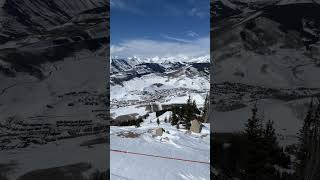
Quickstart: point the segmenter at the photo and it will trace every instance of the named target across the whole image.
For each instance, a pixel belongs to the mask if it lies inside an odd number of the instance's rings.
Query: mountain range
[[[211,20],[211,51],[212,61],[210,74],[211,78],[211,117],[213,132],[238,132],[243,130],[246,120],[250,117],[251,107],[256,103],[263,117],[273,120],[278,134],[287,137],[282,139],[281,143],[290,144],[298,139],[293,140],[296,136],[306,112],[307,107],[311,97],[319,97],[320,87],[319,81],[320,69],[319,63],[320,57],[320,20],[319,16],[320,8],[318,1],[305,0],[301,1],[290,0],[270,1],[220,0],[212,1]]]
[[[1,166],[8,169],[0,172],[0,179],[20,179],[29,178],[34,179],[35,176],[48,177],[55,179],[62,177],[72,178],[77,177],[82,179],[89,178],[94,171],[105,173],[108,169],[106,153],[105,154],[107,140],[109,107],[107,84],[105,80],[109,64],[107,63],[109,34],[109,4],[105,1],[93,0],[0,0],[0,101],[0,146]],[[92,149],[88,150],[89,145]],[[54,175],[50,172],[55,171]]]

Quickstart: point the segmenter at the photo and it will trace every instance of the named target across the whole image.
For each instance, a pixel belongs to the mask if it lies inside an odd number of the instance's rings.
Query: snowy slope
[[[303,0],[299,1],[291,0],[269,1],[261,0],[257,1],[237,0],[230,0],[240,12],[235,13],[231,16],[226,12],[217,21],[211,32],[215,38],[215,42],[212,46],[213,64],[211,76],[212,82],[212,89],[211,93],[213,101],[212,110],[212,131],[220,133],[230,133],[243,131],[245,122],[251,115],[252,105],[257,101],[259,110],[266,120],[270,119],[274,121],[276,130],[282,145],[295,144],[297,134],[305,115],[305,110],[312,96],[319,96],[320,88],[320,70],[319,66],[320,54],[320,23],[318,13],[320,9],[316,1]],[[211,13],[215,14],[215,8]]]
[[[313,3],[317,1],[311,0],[281,0],[281,1],[276,4],[279,5],[287,5],[292,4],[307,3]]]
[[[258,101],[258,108],[260,116],[264,118],[266,122],[269,119],[273,120],[276,131],[279,137],[279,142],[282,144],[289,144],[293,142],[296,143],[298,139],[297,133],[301,127],[304,115],[307,111],[307,105],[310,99],[306,99],[287,102],[276,100],[265,99]],[[251,115],[251,107],[250,106],[242,108],[236,110],[225,112],[214,111],[215,118],[212,125],[215,132],[222,132],[226,133],[239,132],[243,131],[245,128],[245,124],[247,120]]]
[[[156,75],[155,74],[152,74],[148,75],[142,77],[144,78],[135,78],[129,81],[123,83],[123,86],[119,85],[112,86],[111,89],[111,95],[112,99],[116,99],[120,100],[130,95],[130,92],[134,92],[139,91],[154,93],[158,90],[168,90],[178,88],[178,87],[191,89],[198,90],[208,90],[208,81],[209,80],[204,77],[196,77],[190,78],[183,75],[176,78],[165,77]],[[156,83],[161,84],[163,84],[159,87],[155,85]]]
[[[163,58],[150,58],[155,60],[151,62],[150,59],[141,59],[136,57],[130,58],[123,58],[113,57],[111,64],[111,85],[110,89],[111,109],[111,114],[113,118],[128,114],[136,114],[136,116],[147,114],[146,106],[156,103],[160,105],[181,104],[185,103],[189,95],[194,99],[199,107],[202,107],[207,93],[209,92],[209,56],[203,56],[189,59]]]
[[[100,155],[106,153],[107,147],[105,143],[94,145],[91,148],[87,146],[82,146],[81,143],[98,138],[102,138],[102,136],[87,136],[73,139],[62,140],[57,143],[52,143],[40,146],[36,145],[26,148],[17,150],[7,151],[0,151],[1,163],[6,163],[15,162],[17,165],[13,171],[8,173],[8,177],[11,179],[16,179],[20,176],[28,172],[33,171],[39,169],[45,169],[49,168],[58,167],[80,163],[89,163],[93,166],[82,172],[85,177],[96,170],[105,171],[107,158]]]
[[[106,43],[108,38],[107,21],[108,12],[103,10],[107,7],[104,2],[87,0],[73,1],[56,0],[52,1],[25,1],[7,0],[1,2],[1,17],[0,22],[2,35],[10,38],[1,38],[0,52],[0,109],[0,148],[1,164],[7,164],[12,162],[16,164],[8,175],[12,179],[17,179],[23,175],[44,168],[57,168],[79,163],[88,163],[90,167],[85,169],[83,175],[91,174],[95,169],[104,171],[108,168],[106,162],[107,157],[106,150],[106,131],[108,124],[107,118],[109,113],[107,107],[106,81],[101,80],[106,77]],[[98,139],[102,142],[88,146],[79,145],[89,140]]]
[[[244,10],[240,13],[231,17],[225,17],[222,21],[218,21],[212,32],[216,38],[213,48],[213,57],[215,64],[213,77],[219,82],[225,81],[272,87],[286,88],[305,87],[319,87],[319,82],[316,75],[320,73],[318,65],[319,55],[320,50],[319,41],[320,33],[319,18],[317,14],[320,9],[313,1],[281,1],[277,4],[266,5],[265,9],[259,10],[252,9],[249,11]],[[249,2],[238,0],[234,0],[233,3],[238,4],[240,3],[259,4],[261,1]]]
[[[149,115],[141,124],[141,127],[137,128],[132,126],[111,126],[110,133],[110,142],[111,156],[110,171],[112,180],[122,180],[126,179],[139,180],[159,179],[160,180],[210,180],[210,169],[209,165],[210,153],[210,147],[209,124],[205,124],[205,126],[200,134],[188,133],[183,129],[177,129],[169,123],[164,123],[165,116],[168,120],[172,112],[167,111],[159,117],[161,127],[167,131],[160,137],[154,137],[154,130],[158,127],[156,123],[157,119],[155,111],[163,110],[167,106],[175,104],[182,104],[186,103],[189,96],[196,101],[198,107],[203,107],[206,95],[209,91],[209,56],[203,57],[166,57],[162,58],[156,57],[141,59],[136,57],[130,58],[125,58],[113,57],[111,60],[111,82],[110,91],[111,107],[110,111],[112,120],[110,125],[118,125],[118,122]],[[205,163],[199,163],[189,162],[146,156],[140,156],[135,154],[119,152],[122,151],[174,158],[207,162]]]
[[[2,27],[1,32],[5,34],[17,36],[24,34],[31,34],[35,32],[42,32],[49,29],[62,24],[66,23],[81,13],[92,9],[99,8],[103,7],[107,5],[105,1],[101,0],[52,0],[27,0],[23,1],[17,0],[2,0],[0,6],[1,4],[1,13],[2,17],[0,20]]]
[[[16,114],[16,108],[21,110],[19,113],[25,116],[29,116],[37,114],[41,114],[46,111],[52,111],[51,109],[47,110],[42,106],[52,103],[49,101],[54,101],[55,96],[62,95],[67,92],[78,91],[97,91],[100,93],[104,92],[104,83],[94,80],[96,77],[103,76],[103,72],[100,72],[100,74],[88,72],[79,74],[78,72],[90,69],[96,69],[100,66],[104,66],[104,61],[103,57],[97,58],[94,56],[79,61],[75,61],[71,59],[61,62],[46,64],[44,68],[51,70],[51,75],[43,81],[38,80],[26,75],[20,77],[19,81],[2,76],[1,79],[6,81],[7,85],[3,84],[0,86],[3,90],[7,87],[11,87],[2,94],[1,99],[2,103],[7,105],[1,107],[1,115],[4,117]],[[25,104],[31,104],[25,108]],[[28,94],[21,93],[28,91]],[[86,87],[82,85],[86,83]],[[51,114],[55,114],[53,111]]]
[[[153,113],[143,122],[139,128],[131,127],[119,127],[111,126],[110,135],[111,140],[110,145],[110,150],[122,150],[132,152],[148,154],[167,157],[172,157],[190,160],[209,162],[210,156],[210,146],[209,125],[205,123],[205,126],[200,134],[185,134],[186,130],[178,130],[168,123],[164,123],[164,117],[168,117],[170,112],[168,112],[159,117],[160,121],[160,127],[164,128],[167,131],[160,137],[152,137],[153,129],[157,128],[155,113]],[[126,154],[111,151],[111,180],[117,180],[130,179],[134,180],[143,179],[168,180],[206,180],[210,179],[210,168],[209,164],[205,164],[188,162],[152,157],[139,156],[132,154]],[[125,134],[125,132],[130,132],[135,134],[139,134],[139,136],[134,138],[127,138],[121,135]],[[128,162],[130,162],[130,166],[128,166]]]

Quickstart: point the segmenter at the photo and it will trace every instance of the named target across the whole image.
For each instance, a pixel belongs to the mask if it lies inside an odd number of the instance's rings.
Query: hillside
[[[70,176],[70,172],[61,172],[59,168],[70,168],[79,166],[78,170],[73,171],[75,177],[88,177],[96,170],[103,172],[107,171],[107,164],[101,161],[106,160],[107,156],[100,157],[100,161],[95,158],[95,153],[104,151],[107,140],[105,136],[108,130],[107,90],[105,81],[107,64],[106,62],[107,48],[105,44],[108,40],[108,5],[100,1],[83,0],[79,1],[64,1],[60,0],[32,1],[5,0],[0,3],[1,24],[0,51],[0,77],[1,81],[0,90],[0,149],[1,163],[3,167],[14,165],[6,170],[0,172],[0,177],[7,177],[13,179],[35,178],[39,172],[45,178],[50,171],[57,170],[56,176]],[[90,146],[78,146],[88,141],[93,142]],[[86,158],[75,158],[85,156]]]

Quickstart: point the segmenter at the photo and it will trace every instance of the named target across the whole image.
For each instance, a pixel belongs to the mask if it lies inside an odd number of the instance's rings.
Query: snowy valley
[[[158,111],[171,105],[176,104],[185,104],[189,96],[191,96],[201,108],[204,104],[205,98],[209,91],[209,67],[210,61],[208,56],[200,58],[199,62],[187,62],[179,61],[179,59],[154,62],[150,62],[147,60],[142,60],[131,58],[124,59],[114,58],[111,61],[111,85],[110,89],[111,109],[111,123],[116,122],[115,118],[124,115],[128,115],[136,113],[141,116],[145,115],[152,108],[157,108],[153,111]]]
[[[206,97],[209,92],[209,73],[210,61],[209,56],[195,58],[177,58],[173,57],[161,58],[140,59],[136,57],[130,58],[111,57],[111,81],[110,94],[111,104],[110,108],[111,118],[110,140],[111,158],[110,170],[111,174],[111,179],[115,180],[130,179],[157,179],[176,180],[180,179],[199,180],[205,180],[210,179],[210,123],[202,123],[201,133],[195,133],[185,129],[183,125],[173,124],[173,108],[185,105],[189,97],[194,101],[199,109],[203,110]],[[158,134],[158,129],[163,129],[163,133]],[[130,127],[130,122],[133,122]]]
[[[219,0],[214,0],[211,11],[213,27],[211,26],[213,63],[211,65],[211,105],[210,118],[213,137],[211,149],[219,152],[214,158],[215,164],[214,178],[231,179],[235,178],[246,179],[245,166],[239,167],[228,172],[228,168],[232,168],[232,165],[244,163],[246,155],[239,153],[228,161],[219,161],[233,156],[232,150],[239,148],[239,152],[246,152],[246,146],[237,144],[238,143],[244,144],[248,124],[257,108],[257,116],[262,122],[263,127],[269,120],[273,121],[277,142],[284,151],[276,161],[277,164],[273,167],[275,174],[279,173],[282,179],[287,178],[291,179],[296,169],[294,165],[297,161],[296,156],[299,134],[309,110],[309,105],[313,97],[314,101],[319,97],[320,87],[319,81],[320,35],[319,6],[318,1],[277,0],[273,1]],[[268,175],[267,179],[275,178]],[[259,178],[263,178],[261,172]]]
[[[108,22],[108,5],[103,1],[92,1],[88,0],[74,1],[55,0],[51,1],[29,1],[3,0],[0,4],[1,23],[0,48],[0,113],[0,179],[50,179],[69,179],[73,177],[91,179],[94,175],[102,177],[108,169],[106,152],[107,148],[108,116],[108,97],[105,78],[108,66],[107,62]]]

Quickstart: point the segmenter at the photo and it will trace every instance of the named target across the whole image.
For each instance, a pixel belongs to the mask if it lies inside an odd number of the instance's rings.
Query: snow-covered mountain
[[[237,5],[228,0],[216,0],[211,3],[211,13],[212,18],[216,21],[220,20],[233,15],[241,13],[241,11]]]
[[[111,103],[110,111],[111,115],[110,140],[111,157],[110,166],[110,173],[111,179],[126,179],[130,178],[143,179],[187,179],[209,179],[210,173],[209,163],[210,155],[210,138],[209,134],[210,124],[205,124],[201,133],[191,133],[184,129],[178,129],[165,120],[170,119],[172,113],[170,110],[171,105],[185,104],[189,96],[194,100],[199,107],[203,107],[205,98],[209,91],[209,62],[202,62],[203,58],[199,58],[198,61],[183,61],[182,59],[166,58],[162,61],[157,58],[151,58],[153,61],[135,58],[117,58],[113,57],[111,63],[110,95]],[[147,158],[143,156],[138,156],[131,153],[149,154],[150,155],[193,160],[205,162],[206,163],[186,163],[174,160],[169,161],[162,158]],[[142,118],[140,117],[145,117],[139,128],[132,126],[117,126],[126,121]],[[160,127],[166,130],[161,136],[155,136],[154,131]],[[146,165],[152,163],[152,167],[148,167],[149,171],[145,173]],[[116,150],[125,151],[130,153],[122,153]],[[161,111],[165,112],[161,115],[156,115]],[[156,123],[159,119],[159,125]],[[127,164],[129,159],[130,165]]]
[[[143,59],[135,57],[131,58],[124,58],[112,57],[111,62],[111,75],[110,79],[111,87],[110,86],[111,109],[112,117],[116,118],[119,116],[137,113],[137,115],[145,115],[148,111],[148,106],[151,103],[156,103],[160,105],[163,105],[185,103],[189,95],[193,96],[193,97],[201,107],[204,102],[205,97],[209,90],[209,70],[210,64],[208,56],[192,58],[189,59],[168,57],[164,58],[149,58]]]
[[[111,105],[110,109],[111,115],[110,142],[111,154],[110,171],[111,179],[168,179],[198,179],[209,179],[210,174],[209,161],[210,156],[209,154],[210,140],[209,133],[210,125],[205,123],[201,133],[192,133],[181,127],[181,130],[166,120],[170,119],[172,106],[185,104],[189,96],[195,101],[198,107],[203,108],[204,103],[206,96],[209,92],[209,74],[210,60],[209,56],[203,56],[201,57],[158,57],[144,58],[132,57],[126,58],[112,57],[110,64],[111,65],[110,92]],[[185,163],[173,160],[169,162],[162,158],[147,158],[138,156],[131,153],[152,154],[150,155],[188,159],[206,162],[201,164],[191,163],[185,164]],[[140,127],[128,126],[126,122],[143,118]],[[154,131],[160,127],[166,131],[160,136],[155,136]],[[152,167],[148,167],[149,171],[145,173],[146,164],[152,163]],[[132,152],[124,154],[116,150]],[[131,162],[129,167],[128,160]],[[163,113],[161,116],[157,113]],[[159,124],[156,123],[158,118]]]
[[[226,157],[223,152],[228,152],[235,148],[232,139],[245,131],[247,121],[252,115],[252,109],[255,105],[258,109],[257,116],[265,122],[272,119],[279,145],[285,148],[297,144],[298,140],[298,133],[306,116],[308,107],[312,97],[316,100],[320,94],[320,38],[320,20],[319,15],[320,7],[317,1],[307,0],[259,0],[255,1],[245,0],[216,0],[211,3],[222,8],[211,9],[211,14],[220,16],[211,20],[211,53],[212,57],[211,72],[211,104],[210,108],[211,130],[217,136],[213,136],[212,141],[215,145],[210,147],[215,149],[217,142],[223,144],[222,152],[215,155],[218,157]],[[233,173],[233,167],[228,167],[222,158],[222,163],[213,164],[215,168],[213,172],[229,179],[237,179]],[[275,171],[294,173],[295,153],[293,153],[290,166]],[[241,142],[237,152],[247,152],[246,146]],[[235,153],[236,159],[247,161]]]
[[[23,0],[25,1],[17,0],[2,0],[0,4],[1,8],[0,12],[1,16],[0,20],[1,28],[1,32],[3,36],[4,40],[9,40],[4,37],[6,37],[10,39],[24,35],[29,34],[44,32],[49,29],[66,23],[72,20],[72,19],[85,18],[86,13],[102,10],[107,6],[107,1],[99,0]]]
[[[278,133],[295,136],[301,124],[305,111],[302,111],[312,96],[318,96],[320,91],[319,77],[320,73],[319,63],[320,57],[320,20],[319,15],[320,7],[317,1],[295,1],[291,0],[259,1],[233,0],[218,0],[211,3],[224,7],[210,10],[212,15],[219,13],[222,8],[235,9],[232,14],[222,11],[221,18],[211,19],[213,26],[211,30],[213,40],[211,52],[213,59],[211,75],[212,84],[211,91],[214,105],[212,106],[213,129],[218,132],[230,132],[239,131],[244,128],[243,124],[250,115],[250,109],[256,100],[261,107],[268,119],[274,120]],[[224,125],[229,121],[236,126],[228,127]],[[284,113],[274,113],[280,109],[283,109]],[[302,109],[299,112],[294,108],[298,106]]]
[[[108,65],[106,61],[108,36],[108,5],[106,1],[92,0],[70,0],[66,1],[60,0],[5,0],[0,2],[0,22],[1,26],[0,41],[0,128],[0,148],[1,164],[5,167],[15,161],[14,166],[7,172],[0,172],[0,179],[5,175],[9,179],[19,179],[23,176],[31,178],[40,172],[45,179],[55,167],[55,176],[74,176],[86,178],[95,171],[106,172],[107,168],[105,148],[107,141],[106,137],[108,122],[107,92],[105,79]],[[74,167],[80,168],[76,175],[71,173],[67,169]],[[65,171],[58,172],[59,167]],[[88,146],[93,147],[88,151]]]
[[[113,74],[121,71],[125,71],[133,69],[143,64],[148,65],[152,64],[156,65],[155,64],[159,65],[159,68],[175,68],[173,67],[177,65],[188,64],[199,64],[204,63],[209,64],[210,62],[210,58],[208,54],[207,56],[193,57],[161,57],[163,58],[155,57],[149,58],[129,57],[125,58],[115,57],[111,57],[110,61],[111,67],[111,74]]]
[[[225,18],[216,22],[212,32],[214,36],[213,50],[213,54],[215,65],[213,75],[216,82],[226,81],[233,82],[240,82],[249,84],[273,87],[318,87],[319,85],[315,75],[319,72],[318,66],[320,49],[319,45],[320,27],[320,20],[318,15],[320,8],[317,4],[311,3],[287,3],[283,3],[263,6],[263,9],[257,10],[244,11],[234,16]]]
[[[294,136],[299,128],[304,117],[304,110],[311,96],[319,96],[320,88],[319,80],[320,70],[319,66],[320,58],[320,19],[318,15],[320,7],[315,1],[282,1],[248,2],[237,0],[230,0],[241,12],[221,19],[217,19],[211,31],[213,38],[211,53],[213,57],[211,76],[212,109],[212,116],[214,124],[212,126],[216,132],[229,132],[240,131],[250,114],[250,109],[256,100],[267,118],[274,120],[278,133],[287,135]],[[284,109],[284,113],[274,113],[280,109]],[[226,122],[235,126],[225,126]],[[295,107],[300,107],[299,112]]]

